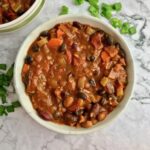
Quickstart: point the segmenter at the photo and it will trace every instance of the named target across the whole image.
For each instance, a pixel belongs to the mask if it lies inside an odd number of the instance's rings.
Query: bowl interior
[[[32,5],[26,12],[16,19],[7,23],[3,24],[0,25],[0,29],[7,28],[13,26],[13,25],[18,23],[25,18],[30,15],[32,11],[34,11],[37,7],[40,1],[41,0],[35,0],[35,1]]]
[[[26,39],[22,45],[17,56],[15,66],[15,73],[14,78],[16,91],[19,97],[21,103],[24,108],[31,117],[39,123],[47,128],[61,133],[68,134],[81,134],[90,132],[104,127],[117,117],[124,108],[129,100],[133,90],[134,80],[134,66],[132,56],[129,49],[127,45],[119,33],[112,28],[112,27],[93,17],[85,16],[73,16],[67,15],[69,16],[64,16],[58,17],[43,24],[33,31]],[[91,25],[91,26],[99,28],[103,30],[107,33],[111,35],[115,40],[119,42],[124,50],[125,50],[127,63],[128,64],[127,68],[128,76],[128,84],[125,91],[125,95],[122,101],[114,111],[108,115],[108,117],[103,121],[98,123],[92,127],[87,129],[81,128],[75,128],[64,125],[61,125],[50,122],[45,121],[38,116],[33,108],[30,100],[25,91],[24,85],[21,78],[21,73],[24,62],[24,59],[27,53],[28,49],[32,43],[39,35],[43,30],[47,30],[55,26],[56,24],[66,22],[71,22],[73,21],[77,21],[81,23]]]

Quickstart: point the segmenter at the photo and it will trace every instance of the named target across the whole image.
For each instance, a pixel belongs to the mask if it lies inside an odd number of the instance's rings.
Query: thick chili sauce
[[[87,128],[92,126],[98,122],[104,120],[110,112],[114,110],[122,100],[127,83],[127,76],[125,55],[122,49],[118,43],[114,41],[112,37],[103,31],[97,28],[96,28],[76,22],[57,24],[56,26],[49,30],[41,33],[31,46],[28,51],[22,71],[22,79],[25,85],[25,89],[30,98],[34,108],[37,112],[39,116],[45,120],[51,121],[76,127],[83,127]]]

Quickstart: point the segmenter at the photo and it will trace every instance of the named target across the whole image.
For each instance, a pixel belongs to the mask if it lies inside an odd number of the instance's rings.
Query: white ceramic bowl
[[[47,128],[60,133],[67,134],[81,134],[88,133],[107,126],[109,124],[120,114],[127,104],[128,103],[132,93],[134,84],[134,68],[133,59],[130,51],[127,44],[126,43],[120,34],[110,26],[106,24],[100,20],[93,17],[85,16],[67,15],[69,16],[64,16],[58,17],[43,24],[34,30],[26,39],[22,45],[18,53],[15,64],[14,73],[14,79],[16,91],[19,97],[19,99],[23,107],[30,116],[40,124]],[[101,29],[108,33],[121,44],[122,48],[125,50],[127,63],[128,65],[127,69],[128,75],[128,80],[129,82],[126,88],[125,93],[123,100],[113,112],[109,114],[107,118],[103,121],[98,123],[92,127],[87,129],[81,128],[77,128],[71,127],[64,125],[55,124],[55,123],[49,121],[45,121],[38,116],[36,112],[33,108],[30,100],[28,96],[25,92],[25,88],[23,82],[22,83],[21,73],[24,62],[24,59],[27,53],[28,49],[32,43],[39,35],[42,31],[47,30],[55,26],[56,24],[64,22],[71,22],[73,21],[77,21],[81,23],[90,25]]]
[[[36,17],[42,8],[45,2],[45,0],[35,0],[35,1],[32,6],[31,6],[29,10],[28,10],[22,15],[16,19],[10,22],[3,24],[0,25],[0,33],[11,32],[19,29],[30,22],[31,21],[32,21],[34,17],[35,19],[35,15]]]

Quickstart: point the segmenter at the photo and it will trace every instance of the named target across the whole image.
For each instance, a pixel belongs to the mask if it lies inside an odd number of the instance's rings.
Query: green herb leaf
[[[8,76],[9,81],[11,81],[13,77],[14,64],[13,63],[6,73],[7,78]]]
[[[75,5],[79,5],[83,4],[85,0],[74,0],[74,3]]]
[[[115,3],[112,5],[112,9],[116,11],[121,11],[122,7],[122,4],[120,2],[116,2],[118,3]]]
[[[2,105],[0,105],[0,116],[3,116],[5,113],[5,107]]]
[[[2,95],[4,96],[1,96],[2,102],[3,104],[7,102],[6,99],[6,95]]]
[[[66,6],[64,4],[61,8],[60,14],[58,15],[63,15],[68,14],[69,10],[70,9]]]
[[[9,80],[7,76],[8,75],[2,74],[0,74],[0,86],[9,86]]]
[[[12,102],[12,105],[15,107],[13,108],[21,107],[21,105],[19,101],[16,101]]]
[[[136,33],[136,28],[137,27],[133,26],[129,28],[129,34],[132,35]]]
[[[99,7],[97,5],[96,7],[92,5],[88,8],[88,10],[92,16],[98,17],[99,15]]]
[[[9,112],[14,112],[14,108],[13,105],[8,105],[10,106],[5,106],[5,107],[7,111],[7,112],[11,113]]]
[[[4,87],[0,86],[0,97],[1,97],[7,94],[7,91]]]
[[[6,70],[7,69],[7,65],[5,64],[0,64],[0,69],[2,70]]]

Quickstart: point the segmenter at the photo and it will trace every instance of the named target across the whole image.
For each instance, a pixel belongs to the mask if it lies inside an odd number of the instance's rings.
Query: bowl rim
[[[32,12],[33,11],[36,9],[40,1],[39,0],[35,0],[31,7],[24,13],[20,16],[14,20],[10,21],[11,22],[5,23],[0,25],[0,29],[7,28],[13,26],[13,25],[18,23],[28,16],[30,16],[30,15]]]
[[[132,95],[135,83],[135,73],[134,60],[131,52],[125,40],[122,36],[121,34],[108,24],[101,20],[91,16],[83,15],[63,15],[65,16],[60,16],[45,22],[32,31],[29,35],[25,40],[20,48],[20,49],[17,55],[14,68],[14,80],[16,92],[19,98],[19,100],[21,104],[25,110],[31,117],[33,119],[41,125],[49,129],[59,133],[66,134],[84,134],[92,132],[103,128],[111,124],[111,122],[115,120],[123,111],[129,102],[130,99]],[[77,21],[78,19],[79,23],[81,19],[84,19],[88,22],[95,22],[100,25],[101,25],[110,31],[120,39],[122,43],[125,45],[126,49],[124,50],[126,54],[128,54],[130,62],[131,63],[127,66],[132,67],[128,72],[128,76],[129,78],[129,74],[132,82],[128,85],[126,86],[130,86],[127,94],[127,91],[126,93],[121,103],[120,102],[120,107],[118,106],[114,111],[109,114],[111,116],[105,119],[105,120],[96,124],[96,127],[95,125],[93,126],[95,127],[83,129],[85,128],[80,128],[79,130],[76,128],[63,125],[56,124],[52,122],[46,122],[42,119],[39,118],[37,114],[33,114],[36,112],[31,112],[31,110],[25,106],[25,102],[23,102],[22,98],[22,94],[24,94],[29,98],[26,93],[25,93],[23,84],[21,79],[21,75],[22,74],[18,75],[18,69],[20,66],[20,62],[19,60],[24,50],[27,52],[28,49],[25,50],[24,46],[25,46],[30,38],[30,37],[35,36],[31,43],[34,41],[36,36],[37,32],[40,33],[39,31],[43,31],[45,29],[41,29],[47,25],[48,26],[52,26],[50,25],[52,24],[56,25],[57,23],[55,22],[60,22],[58,23],[65,22],[70,22],[67,20],[73,20]],[[110,114],[114,114],[113,118]],[[31,102],[30,100],[30,105],[32,105]],[[129,72],[131,72],[131,69],[132,69],[132,73]],[[51,27],[48,29],[53,28]],[[105,121],[107,119],[106,123]],[[18,81],[21,80],[20,82]],[[115,110],[115,114],[114,112]]]

